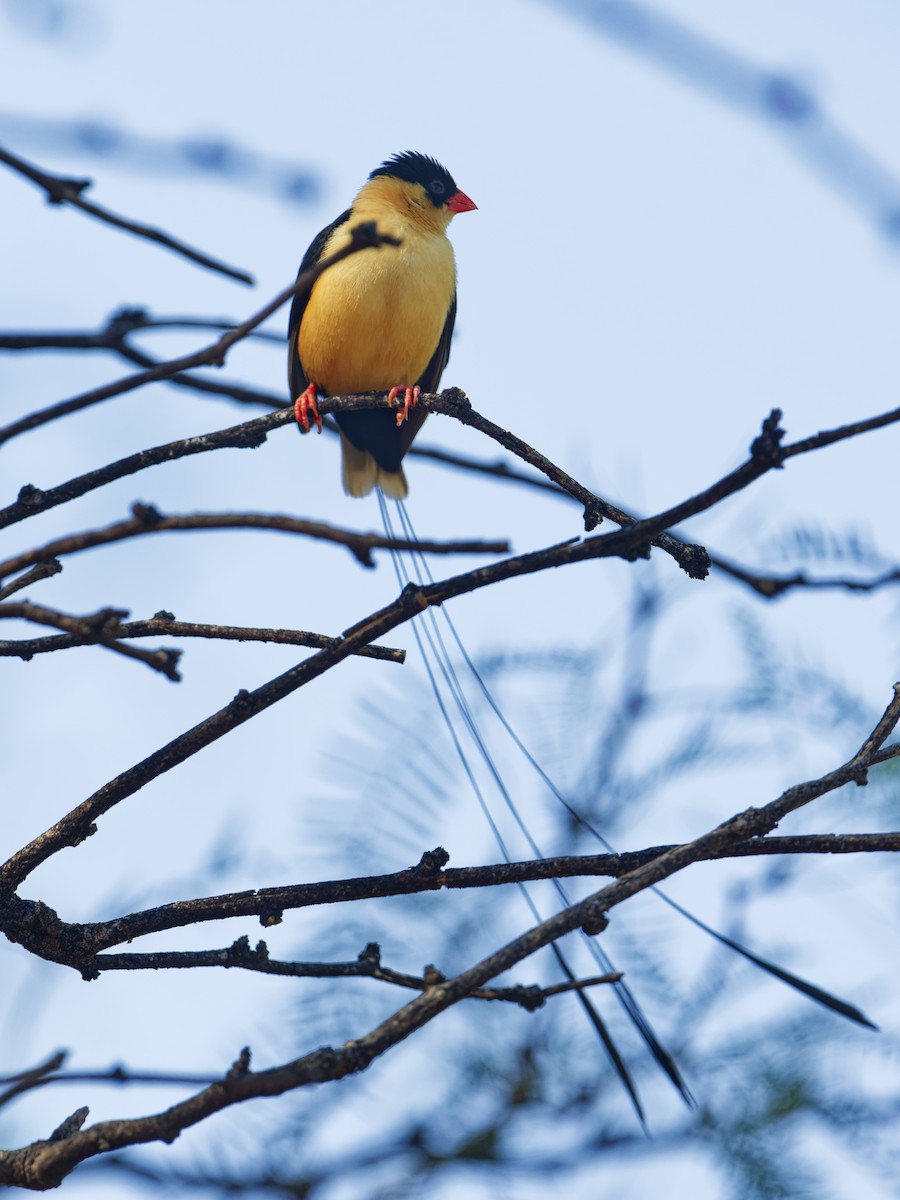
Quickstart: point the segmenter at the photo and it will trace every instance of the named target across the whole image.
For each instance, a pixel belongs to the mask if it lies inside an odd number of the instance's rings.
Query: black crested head
[[[387,176],[422,185],[434,205],[439,207],[447,202],[457,191],[457,185],[447,170],[433,158],[417,152],[409,151],[394,155],[380,166],[371,172],[369,178],[373,179],[379,176]]]

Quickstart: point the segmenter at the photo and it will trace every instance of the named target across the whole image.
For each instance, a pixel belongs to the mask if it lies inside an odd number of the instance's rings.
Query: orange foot
[[[315,421],[318,432],[322,433],[322,419],[319,413],[316,400],[317,389],[315,383],[310,383],[304,392],[294,401],[294,413],[297,423],[304,432],[310,432],[310,413]]]
[[[396,418],[396,423],[399,428],[408,417],[410,408],[417,406],[421,392],[421,388],[417,385],[413,387],[394,386],[390,391],[388,398],[388,404],[393,405],[402,391],[404,395],[404,399]]]

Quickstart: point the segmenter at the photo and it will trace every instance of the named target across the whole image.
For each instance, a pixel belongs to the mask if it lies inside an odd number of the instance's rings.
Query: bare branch
[[[0,886],[12,890],[40,863],[63,846],[79,842],[90,829],[94,820],[127,796],[315,678],[358,649],[374,641],[427,608],[504,580],[561,566],[609,556],[634,557],[643,552],[664,522],[662,517],[654,517],[613,534],[554,546],[512,558],[425,586],[407,586],[395,601],[346,630],[338,645],[314,655],[252,692],[241,692],[230,704],[113,780],[0,867]],[[763,434],[754,443],[749,462],[697,496],[663,515],[700,511],[741,487],[745,487],[778,462],[778,442],[781,435],[774,412],[764,425]],[[451,393],[449,405],[459,407],[458,393]],[[56,551],[45,549],[47,558]]]
[[[32,330],[8,331],[0,333],[0,350],[25,351],[67,350],[76,351],[89,351],[101,349],[118,351],[125,342],[128,334],[139,331],[168,331],[201,330],[222,332],[235,328],[237,321],[230,318],[210,318],[190,316],[171,316],[155,317],[143,306],[123,306],[115,311],[97,330],[61,330],[36,332]],[[255,330],[247,338],[267,342],[284,350],[284,336],[270,331]]]
[[[68,1054],[64,1051],[58,1051],[47,1060],[37,1066],[26,1071],[0,1080],[0,1084],[7,1085],[6,1090],[0,1093],[0,1108],[7,1104],[20,1095],[36,1087],[42,1086],[47,1080],[60,1070],[66,1060]]]
[[[66,1052],[60,1052],[51,1057],[48,1064],[29,1072],[0,1078],[0,1085],[7,1084],[11,1085],[6,1092],[0,1094],[0,1107],[22,1094],[52,1084],[107,1083],[117,1085],[152,1085],[197,1087],[213,1083],[215,1077],[208,1074],[199,1074],[134,1071],[120,1065],[104,1070],[76,1070],[62,1071],[60,1067],[67,1057]]]
[[[280,514],[261,514],[245,513],[166,515],[149,505],[136,504],[132,506],[133,518],[104,528],[58,539],[0,562],[0,579],[48,560],[144,535],[175,531],[234,529],[268,530],[302,535],[345,546],[363,566],[373,567],[372,551],[376,549],[392,550],[413,550],[433,554],[495,554],[509,552],[509,543],[505,541],[412,542],[402,539],[392,539],[380,534],[364,534],[319,522]]]
[[[126,645],[120,641],[120,620],[128,615],[127,610],[104,608],[91,615],[78,617],[24,601],[0,603],[0,619],[20,619],[34,623],[61,629],[82,644],[96,644],[121,655],[141,662],[164,675],[174,683],[181,680],[177,666],[182,651],[175,649],[161,649],[150,651]]]
[[[423,587],[407,587],[393,603],[346,631],[334,647],[321,651],[251,692],[241,691],[232,702],[104,786],[46,832],[12,857],[0,870],[0,888],[14,889],[37,865],[65,845],[75,844],[88,835],[96,818],[152,780],[327,671],[354,652],[376,640],[430,606],[441,604],[447,599],[491,585],[499,581],[571,563],[605,556],[608,539],[594,538],[579,544],[568,543],[516,557]]]
[[[245,917],[255,918],[265,927],[279,923],[286,911],[433,891],[497,887],[540,880],[604,876],[619,878],[679,848],[671,844],[624,853],[555,856],[542,859],[457,868],[445,867],[449,855],[440,847],[426,853],[416,867],[388,874],[267,888],[179,901],[99,922],[81,924],[65,922],[43,904],[14,898],[0,908],[0,929],[11,941],[21,944],[35,955],[73,967],[86,978],[94,978],[110,964],[134,960],[137,965],[246,965],[242,962],[224,963],[217,958],[208,962],[144,955],[113,956],[102,952],[114,946],[132,943],[140,937],[208,922]],[[900,851],[900,832],[756,837],[706,848],[697,861],[791,854],[850,854]],[[872,762],[883,762],[900,754],[900,744],[877,754]],[[227,951],[199,952],[217,957]],[[230,952],[236,954],[242,949],[237,942]]]
[[[869,579],[859,579],[841,576],[812,578],[803,572],[779,576],[759,573],[717,556],[712,556],[711,561],[714,568],[745,584],[758,594],[767,599],[777,598],[789,591],[798,589],[817,590],[841,590],[856,593],[867,593],[900,583],[900,568],[893,568]]]
[[[160,464],[196,454],[224,448],[256,448],[264,443],[268,432],[292,419],[292,410],[283,409],[278,412],[204,435],[174,441],[136,453],[44,491],[27,483],[21,488],[16,502],[0,511],[0,529],[69,501],[116,480]]]
[[[542,989],[546,997],[581,991],[594,986],[618,982],[625,977],[621,972],[612,972],[603,975],[586,977],[548,986]]]
[[[91,179],[69,179],[62,175],[53,175],[0,147],[0,161],[44,189],[50,204],[69,204],[100,221],[149,241],[153,241],[205,268],[243,283],[254,284],[253,276],[197,250],[162,230],[120,216],[84,199],[83,193],[91,186]]]
[[[277,1095],[314,1083],[338,1079],[363,1070],[381,1055],[492,979],[578,927],[593,935],[606,927],[610,910],[630,897],[667,878],[711,853],[769,832],[785,814],[849,782],[864,783],[868,769],[882,758],[884,744],[900,718],[900,683],[882,717],[856,754],[841,767],[818,779],[793,787],[762,808],[745,810],[694,841],[671,849],[534,927],[453,978],[433,982],[426,990],[364,1035],[339,1047],[326,1047],[264,1072],[249,1071],[250,1051],[244,1050],[232,1068],[218,1082],[164,1111],[141,1118],[108,1121],[17,1150],[0,1152],[0,1181],[41,1191],[55,1186],[82,1161],[123,1147],[158,1140],[173,1141],[181,1132],[214,1113],[253,1097]],[[847,1014],[868,1025],[863,1015],[848,1005]]]
[[[574,499],[585,507],[585,529],[592,529],[600,517],[608,517],[621,526],[643,526],[650,529],[669,528],[746,486],[748,482],[789,459],[900,421],[900,408],[806,438],[783,447],[779,445],[782,434],[775,436],[781,413],[772,413],[770,431],[754,442],[749,461],[699,495],[653,518],[651,522],[643,522],[590,492],[552,464],[529,446],[471,409],[464,394],[456,392],[460,407],[447,413],[486,434],[546,475],[551,484],[519,472],[502,462],[490,464],[426,447],[419,447],[420,454],[436,461]],[[867,592],[900,582],[900,567],[869,580],[837,578],[819,580],[800,574],[782,578],[757,574],[715,555],[709,555],[710,565],[753,588],[759,594],[771,599],[793,588],[802,587]],[[677,551],[693,550],[671,534],[666,534],[666,541],[651,539],[651,543],[667,551],[680,562]],[[441,394],[442,399],[457,391],[452,389]],[[448,411],[441,407],[433,406],[433,411]]]
[[[16,502],[0,511],[0,529],[68,501],[113,481],[163,462],[221,448],[257,448],[274,428],[294,422],[293,407],[287,406],[274,413],[204,436],[180,440],[140,452],[47,490],[38,489],[29,484],[21,488]],[[468,413],[467,423],[491,436],[503,437],[502,444],[513,447],[528,461],[540,464],[556,485],[565,480],[569,494],[591,508],[593,524],[604,514],[622,525],[635,523],[632,517],[597,497],[521,440],[474,412],[462,392],[451,389],[439,395],[422,397],[421,405],[431,411],[457,416],[462,412]],[[650,540],[674,557],[692,577],[703,578],[708,560],[702,547],[687,545],[665,532]],[[324,398],[318,403],[322,414],[337,411],[354,411],[387,405],[387,393],[372,393],[358,396]]]
[[[86,1106],[82,1106],[69,1115],[61,1124],[54,1129],[48,1140],[52,1143],[63,1141],[77,1133],[81,1129],[89,1115],[90,1109]]]
[[[253,276],[242,270],[230,266],[197,250],[159,229],[121,217],[109,210],[84,199],[82,194],[92,185],[90,179],[75,179],[51,174],[0,148],[0,161],[30,180],[45,191],[49,202],[54,205],[68,204],[112,226],[158,244],[204,267],[249,285],[255,284]]]
[[[0,885],[11,891],[40,863],[63,846],[77,843],[90,831],[94,820],[139,788],[334,666],[340,661],[431,606],[504,580],[572,563],[610,556],[631,558],[643,553],[667,522],[703,511],[780,464],[783,453],[777,410],[765,421],[762,434],[753,444],[748,462],[693,498],[657,516],[638,522],[614,534],[553,546],[424,586],[407,586],[396,601],[347,629],[338,644],[313,656],[251,692],[240,692],[233,702],[113,780],[11,858],[0,870]],[[453,390],[425,402],[436,411],[465,409],[469,403],[462,394]],[[348,404],[342,397],[323,402],[323,406],[372,407],[372,397],[361,397]],[[700,562],[696,554],[685,565],[688,570]],[[30,556],[22,568],[40,559]],[[48,546],[43,553],[48,558],[54,551]]]
[[[578,501],[578,497],[563,491],[559,485],[537,475],[520,470],[505,459],[489,461],[449,451],[416,441],[407,453],[456,469],[464,470],[474,474],[480,474],[500,481],[523,486],[546,493],[564,501],[573,500]]]
[[[221,366],[232,346],[246,337],[295,295],[307,295],[321,274],[331,266],[362,250],[400,243],[389,235],[379,234],[373,222],[363,222],[353,227],[349,244],[303,272],[294,283],[284,289],[254,315],[228,331],[204,349],[163,363],[30,414],[0,429],[0,444],[49,422],[113,397],[127,393],[152,382],[169,378],[188,369],[201,366]]]
[[[584,506],[586,528],[591,530],[604,515],[624,526],[638,523],[636,518],[595,495],[523,441],[475,412],[462,392],[453,388],[437,397],[423,397],[423,407],[450,415],[480,430],[547,475],[548,483],[511,468],[503,462],[487,463],[427,446],[413,446],[409,453],[576,500]],[[268,431],[292,420],[290,408],[204,437],[171,443],[132,456],[44,492],[26,484],[17,502],[0,511],[0,528],[138,470],[185,455],[228,446],[259,446]],[[0,348],[21,348],[48,345],[127,350],[134,361],[153,361],[125,346],[124,335],[135,328],[188,324],[186,318],[151,321],[141,309],[118,312],[100,332],[83,334],[10,334],[0,336]],[[841,578],[816,580],[801,574],[784,577],[761,575],[714,555],[706,561],[768,599],[798,587],[871,591],[899,581],[900,570],[888,572],[872,580],[861,581]],[[890,412],[816,435],[780,449],[775,455],[777,467],[786,459],[896,422],[900,417],[900,408]],[[277,397],[186,377],[180,382],[259,403],[277,403]],[[699,564],[692,561],[695,549],[666,532],[650,541],[676,556],[692,575]],[[387,401],[380,393],[364,397],[332,397],[321,402],[323,412],[381,406]],[[747,463],[736,472],[715,484],[721,498],[746,485]],[[687,503],[658,517],[670,525],[692,513]],[[192,323],[202,327],[229,328],[226,322],[202,320]],[[443,407],[439,401],[450,399],[450,407]]]
[[[235,327],[234,321],[179,318],[155,320],[147,316],[146,310],[139,308],[125,308],[116,311],[99,330],[88,332],[51,332],[11,331],[0,334],[0,350],[13,351],[67,350],[88,352],[100,350],[108,351],[133,364],[148,369],[162,366],[164,361],[155,358],[134,346],[128,341],[128,334],[145,329],[198,329],[226,331]],[[160,382],[202,393],[229,398],[245,404],[274,408],[283,406],[283,396],[236,383],[218,382],[190,374],[177,374]],[[257,329],[248,334],[247,338],[276,342],[283,348],[285,338]]]
[[[63,569],[61,564],[56,559],[51,559],[38,564],[17,579],[0,588],[0,601],[6,600],[10,596],[33,584],[60,573]]]
[[[546,474],[556,494],[570,497],[584,505],[586,522],[603,515],[626,527],[636,553],[641,553],[641,545],[655,545],[671,555],[693,577],[702,577],[711,562],[733,577],[749,583],[749,574],[718,558],[712,561],[703,548],[687,544],[661,529],[709,507],[748,484],[789,457],[818,448],[811,438],[780,449],[759,438],[749,461],[698,495],[647,521],[641,521],[594,494],[517,437],[490,422],[472,409],[465,395],[457,389],[450,389],[438,395],[422,397],[420,402],[427,410],[453,416],[490,436]],[[293,409],[289,405],[273,413],[208,435],[171,442],[130,456],[45,491],[28,485],[21,489],[17,501],[0,512],[0,528],[49,509],[113,481],[162,462],[225,447],[258,447],[273,429],[293,422]],[[359,396],[322,398],[319,407],[323,413],[387,406],[387,394],[374,393]],[[900,409],[869,420],[816,436],[823,446],[900,418]],[[517,483],[529,483],[528,476],[497,470],[498,477],[513,477]],[[756,590],[765,595],[763,584]]]
[[[900,406],[885,413],[868,418],[829,430],[822,431],[785,447],[783,457],[785,459],[829,446],[841,441],[900,422]]]
[[[329,963],[285,961],[270,958],[267,944],[261,940],[252,949],[248,938],[242,935],[229,947],[205,951],[99,954],[94,963],[98,971],[162,969],[194,969],[200,967],[239,968],[261,973],[298,978],[369,978],[422,993],[447,977],[429,966],[421,977],[388,968],[382,964],[380,947],[375,943],[369,943],[355,961]],[[595,986],[619,982],[622,977],[620,973],[606,973],[551,986],[525,985],[474,989],[467,998],[512,1003],[531,1011],[539,1009],[548,997],[571,991],[583,991]]]
[[[140,638],[160,635],[251,642],[263,642],[320,649],[332,647],[338,639],[309,631],[202,624],[178,621],[170,613],[160,612],[151,619],[118,624],[115,629],[117,638]],[[71,634],[52,637],[0,642],[0,656],[14,656],[27,660],[36,654],[71,648],[87,644],[83,638]],[[403,664],[406,657],[406,650],[375,645],[363,648],[358,652],[360,656]]]

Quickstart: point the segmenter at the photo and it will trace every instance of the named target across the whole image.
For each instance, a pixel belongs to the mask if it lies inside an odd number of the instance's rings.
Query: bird
[[[477,208],[439,161],[416,151],[394,154],[371,172],[349,208],[314,238],[301,261],[299,274],[350,243],[352,230],[358,223],[375,221],[379,233],[391,235],[400,243],[353,254],[323,271],[306,297],[296,294],[290,315],[288,377],[297,423],[308,432],[311,416],[322,431],[316,397],[388,390],[390,403],[399,407],[335,413],[342,441],[342,481],[345,492],[354,497],[366,496],[377,486],[387,496],[403,500],[409,491],[402,460],[427,416],[417,405],[420,392],[435,392],[448,361],[457,308],[455,256],[446,231],[454,215]]]

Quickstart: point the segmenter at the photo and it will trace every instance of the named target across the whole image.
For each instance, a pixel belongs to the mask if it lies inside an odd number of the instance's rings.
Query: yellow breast
[[[411,386],[421,377],[438,344],[456,287],[455,264],[452,247],[442,230],[427,229],[398,212],[367,212],[362,205],[355,206],[350,220],[334,232],[323,254],[330,254],[350,241],[349,229],[359,220],[376,219],[380,230],[402,238],[401,246],[362,250],[326,271],[314,286],[300,326],[298,349],[307,378],[323,390],[334,395]]]

